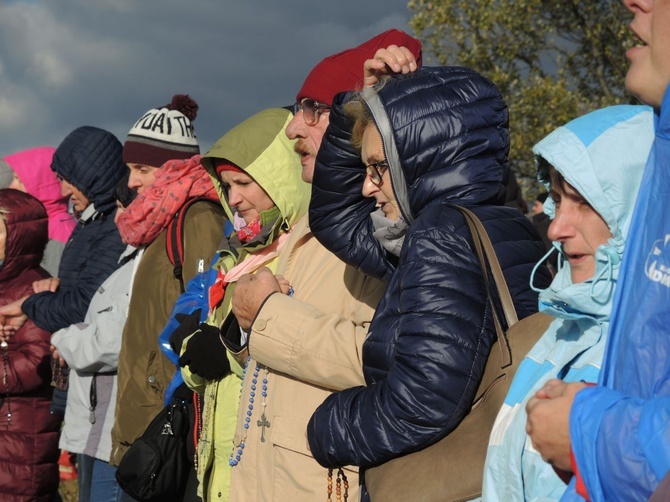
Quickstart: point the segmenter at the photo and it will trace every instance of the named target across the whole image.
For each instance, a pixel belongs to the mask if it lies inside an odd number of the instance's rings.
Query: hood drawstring
[[[530,286],[532,290],[540,294],[545,289],[541,289],[534,286],[534,278],[536,273],[538,269],[549,257],[555,251],[562,255],[558,243],[552,241],[552,247],[547,252],[535,265],[531,273],[530,280]],[[563,260],[558,260],[559,264],[558,269],[559,271],[562,267]]]
[[[590,295],[594,300],[598,300],[601,297],[606,301],[612,293],[614,288],[613,273],[614,275],[614,266],[618,264],[621,260],[621,257],[617,250],[607,244],[606,246],[601,246],[598,251],[604,254],[606,265],[601,271],[594,276],[590,291]],[[604,278],[605,280],[601,291],[596,291],[597,284]]]

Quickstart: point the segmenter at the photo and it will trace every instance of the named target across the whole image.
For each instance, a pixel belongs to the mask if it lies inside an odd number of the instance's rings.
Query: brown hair
[[[559,202],[563,194],[566,190],[566,185],[569,184],[561,173],[557,170],[552,165],[548,164],[548,173],[550,185],[550,193],[551,197],[554,202]]]

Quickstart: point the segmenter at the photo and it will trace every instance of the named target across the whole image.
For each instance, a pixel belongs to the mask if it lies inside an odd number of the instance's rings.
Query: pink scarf
[[[216,201],[220,201],[210,178],[200,163],[200,154],[189,159],[168,161],[157,171],[156,178],[153,184],[142,191],[137,197],[119,217],[117,223],[122,238],[125,243],[138,247],[150,244],[167,227],[174,217],[188,199],[201,197]]]
[[[272,260],[279,254],[290,234],[290,231],[282,234],[268,246],[257,252],[249,255],[241,262],[234,266],[225,274],[219,269],[215,283],[209,288],[209,297],[210,315],[216,306],[220,304],[225,294],[225,289],[228,284],[236,281],[244,274],[253,272]]]

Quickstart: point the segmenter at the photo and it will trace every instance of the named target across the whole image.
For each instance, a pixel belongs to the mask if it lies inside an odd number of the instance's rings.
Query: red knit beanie
[[[227,160],[221,159],[222,160],[217,160],[216,164],[216,168],[217,177],[220,177],[221,173],[225,171],[239,172],[243,172],[243,170],[234,164]]]
[[[418,66],[421,66],[422,51],[420,41],[397,29],[392,29],[378,35],[358,46],[325,58],[311,70],[297,96],[295,101],[299,102],[305,98],[312,98],[331,107],[334,96],[339,92],[360,90],[363,83],[363,63],[368,59],[372,58],[378,49],[387,47],[393,44],[408,48],[414,55]]]

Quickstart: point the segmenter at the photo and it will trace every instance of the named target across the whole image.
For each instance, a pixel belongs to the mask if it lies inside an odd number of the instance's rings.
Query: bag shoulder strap
[[[196,197],[187,200],[181,208],[176,212],[174,217],[168,226],[166,240],[166,252],[169,260],[173,267],[173,276],[179,280],[181,293],[185,293],[185,286],[183,276],[184,242],[184,223],[187,211],[193,205],[198,202],[202,201],[217,205],[214,201],[201,197]]]
[[[507,367],[512,364],[512,354],[508,339],[502,328],[502,325],[491,294],[486,263],[488,262],[496,286],[508,329],[518,322],[518,318],[513,301],[493,246],[484,226],[476,215],[468,209],[460,206],[452,206],[462,213],[472,235],[475,247],[479,260],[486,286],[488,300],[491,306],[495,326],[501,354],[501,368]]]

